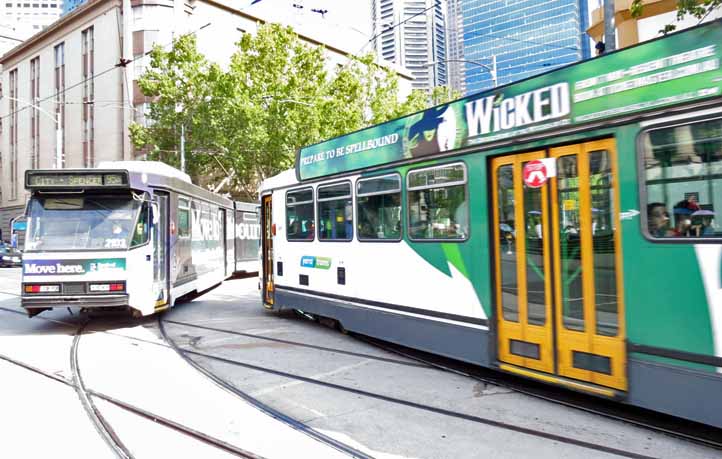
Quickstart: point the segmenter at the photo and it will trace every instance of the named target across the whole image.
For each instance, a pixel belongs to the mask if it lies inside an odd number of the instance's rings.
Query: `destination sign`
[[[105,174],[71,173],[29,173],[27,180],[27,187],[76,187],[99,186],[117,186],[126,184],[126,179],[124,174]]]

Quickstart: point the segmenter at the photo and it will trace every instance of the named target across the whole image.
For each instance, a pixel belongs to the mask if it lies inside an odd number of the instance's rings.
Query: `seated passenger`
[[[648,232],[654,237],[669,237],[674,235],[670,228],[670,217],[665,204],[660,202],[648,203],[647,210]]]
[[[691,216],[695,208],[698,209],[695,202],[691,202],[688,200],[684,200],[679,202],[674,206],[673,211],[675,222],[675,227],[673,230],[673,236],[678,237],[687,237],[692,236],[692,225]],[[690,205],[693,205],[697,207],[690,208]]]

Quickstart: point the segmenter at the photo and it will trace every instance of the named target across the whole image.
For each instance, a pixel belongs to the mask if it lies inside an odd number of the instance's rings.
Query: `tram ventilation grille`
[[[277,275],[279,276],[283,276],[283,262],[279,261],[277,263]]]
[[[301,274],[300,276],[299,274],[299,284],[301,285],[308,286],[309,284],[309,279],[308,275]]]
[[[337,283],[340,285],[345,285],[346,283],[346,275],[345,268],[343,267],[338,267],[337,270]]]

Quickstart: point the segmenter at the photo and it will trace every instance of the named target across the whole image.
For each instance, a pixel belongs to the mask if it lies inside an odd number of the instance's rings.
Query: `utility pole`
[[[610,52],[616,50],[615,23],[614,19],[615,13],[614,0],[603,0],[604,16],[604,36],[605,52]]]
[[[186,172],[185,169],[185,129],[184,124],[186,123],[182,123],[181,126],[180,150],[180,166],[181,172]]]

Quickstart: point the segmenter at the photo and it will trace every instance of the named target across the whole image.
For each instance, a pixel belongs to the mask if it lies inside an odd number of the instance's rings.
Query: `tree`
[[[256,35],[244,34],[238,43],[227,70],[208,62],[197,50],[194,35],[181,36],[168,52],[157,46],[151,53],[150,69],[138,80],[141,91],[152,99],[148,126],[132,125],[131,134],[135,147],[148,149],[151,157],[177,166],[181,125],[185,129],[187,169],[196,183],[214,185],[223,182],[236,198],[253,198],[260,181],[292,166],[298,148],[427,108],[431,101],[450,93],[445,89],[431,93],[413,91],[405,101],[399,102],[398,78],[394,72],[376,63],[372,55],[354,57],[332,74],[327,73],[323,47],[305,45],[290,28],[274,24],[259,25]]]
[[[702,21],[714,11],[718,9],[722,6],[722,0],[677,0],[677,20],[683,19],[686,15],[690,15]],[[632,17],[638,18],[642,16],[644,7],[643,0],[633,0],[630,9]],[[672,24],[668,24],[659,32],[664,34],[676,30],[676,25]]]
[[[178,153],[182,126],[185,130],[187,169],[192,176],[201,177],[208,164],[208,159],[202,156],[194,157],[193,151],[205,145],[212,134],[207,123],[207,106],[205,102],[210,96],[210,90],[223,73],[216,64],[211,64],[197,51],[195,35],[183,35],[174,41],[172,51],[166,52],[157,45],[150,53],[151,60],[149,69],[138,82],[142,92],[153,100],[148,117],[152,121],[146,128],[136,124],[131,126],[131,137],[136,148],[150,148],[149,155],[152,159],[159,159],[177,167],[181,164]]]

